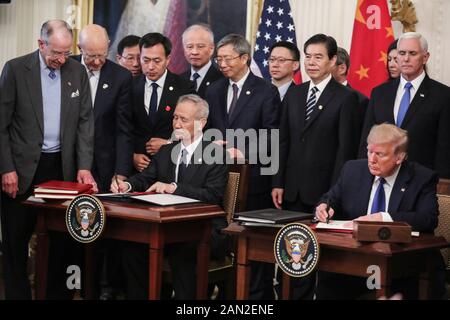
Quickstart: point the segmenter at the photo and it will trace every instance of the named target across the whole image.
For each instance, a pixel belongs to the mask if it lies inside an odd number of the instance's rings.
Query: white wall
[[[37,48],[37,40],[41,24],[46,20],[54,18],[68,19],[67,9],[71,2],[70,0],[14,0],[9,4],[0,4],[0,69],[2,69],[5,62],[10,59],[31,52]],[[339,45],[349,50],[351,41],[354,17],[357,0],[290,0],[296,26],[297,36],[297,42],[301,49],[303,43],[311,36],[316,33],[324,33],[335,37]],[[413,0],[419,21],[417,31],[422,33],[428,39],[431,56],[428,67],[430,75],[437,80],[450,85],[450,64],[445,60],[450,53],[450,19],[444,19],[450,15],[450,0]],[[393,23],[396,38],[401,34],[402,26],[398,21]]]
[[[351,42],[355,11],[357,0],[290,0],[292,10],[295,21],[298,45],[301,50],[304,42],[310,37],[317,33],[324,33],[333,36],[341,47],[349,51]],[[450,52],[450,20],[444,18],[450,16],[450,1],[446,0],[413,0],[419,22],[416,26],[416,30],[421,33],[428,39],[431,56],[428,65],[428,70],[431,77],[450,86],[450,63],[446,63],[446,59]],[[402,32],[402,26],[400,22],[394,21],[393,26],[396,39]],[[303,71],[303,78],[306,79],[306,75]]]
[[[5,62],[12,58],[26,54],[37,49],[37,41],[42,23],[47,20],[56,18],[63,19],[67,18],[66,10],[72,1],[68,0],[13,0],[8,4],[0,4],[0,69],[2,69]]]

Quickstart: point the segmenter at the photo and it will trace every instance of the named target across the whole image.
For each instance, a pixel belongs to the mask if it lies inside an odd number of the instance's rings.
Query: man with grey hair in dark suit
[[[92,184],[94,191],[98,189],[90,171],[93,157],[93,138],[94,130],[91,97],[87,75],[81,64],[70,58],[73,35],[70,26],[62,20],[50,20],[43,24],[38,42],[39,49],[34,52],[7,62],[3,69],[0,80],[0,162],[0,172],[2,180],[2,204],[3,266],[5,282],[5,295],[7,299],[31,299],[31,292],[27,274],[28,243],[36,223],[36,215],[34,211],[24,208],[20,203],[32,194],[34,185],[50,180],[65,180]],[[67,259],[74,243],[50,233],[50,252],[48,289],[59,287],[66,291],[65,267],[73,263]],[[64,297],[55,293],[54,299]]]

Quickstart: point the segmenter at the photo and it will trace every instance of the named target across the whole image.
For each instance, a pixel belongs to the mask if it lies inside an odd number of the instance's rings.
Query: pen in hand
[[[120,190],[119,180],[116,173],[115,175],[114,175],[114,176],[118,191],[118,193],[122,193],[121,188]]]
[[[329,210],[330,208],[330,202],[328,197],[326,204],[326,214],[327,212],[326,222],[328,225],[330,218]]]

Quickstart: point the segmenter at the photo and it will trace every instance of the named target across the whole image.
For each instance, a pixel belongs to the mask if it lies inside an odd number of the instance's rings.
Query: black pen
[[[118,179],[117,174],[114,175],[114,176],[116,184],[117,184],[118,192],[118,193],[122,193],[121,192]]]
[[[327,215],[326,222],[328,225],[330,218],[329,211],[330,207],[330,203],[329,198],[327,198],[326,207],[326,211]]]

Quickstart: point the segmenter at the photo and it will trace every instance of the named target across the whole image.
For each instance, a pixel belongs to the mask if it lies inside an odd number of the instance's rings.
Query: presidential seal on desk
[[[69,234],[76,240],[82,243],[90,243],[97,239],[103,231],[105,224],[105,210],[100,200],[94,196],[83,194],[85,195],[80,195],[74,198],[69,205],[66,211],[66,224]]]
[[[276,261],[281,269],[290,276],[295,277],[304,277],[314,270],[319,260],[319,245],[316,237],[312,230],[306,225],[299,223],[292,223],[286,225],[279,230],[274,242],[274,253]]]

